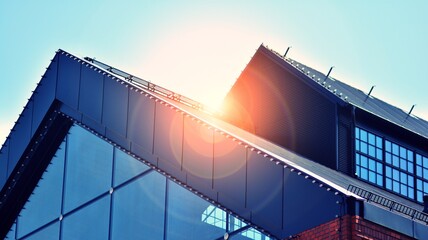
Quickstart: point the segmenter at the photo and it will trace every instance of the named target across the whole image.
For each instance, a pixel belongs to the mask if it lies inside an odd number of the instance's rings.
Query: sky
[[[325,73],[334,65],[331,76],[366,92],[375,84],[372,95],[407,111],[416,103],[413,114],[428,120],[428,77],[425,71],[428,66],[428,1],[362,0],[357,1],[325,0],[232,1],[222,0],[210,1],[172,0],[168,1],[94,0],[57,1],[51,0],[29,1],[0,1],[0,144],[4,141],[58,48],[80,57],[89,56],[161,86],[211,106],[218,106],[261,43],[281,53],[291,46],[288,56]]]

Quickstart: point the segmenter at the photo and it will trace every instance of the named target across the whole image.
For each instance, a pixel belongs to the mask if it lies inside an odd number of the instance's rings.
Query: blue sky
[[[428,65],[428,1],[333,1],[307,1],[221,1],[127,1],[98,0],[90,1],[10,1],[0,0],[0,69],[2,77],[0,81],[0,143],[5,139],[56,50],[60,48],[81,57],[88,56],[93,57],[184,95],[210,105],[219,103],[251,58],[261,42],[282,53],[288,46],[292,46],[289,56],[325,73],[331,66],[335,66],[332,76],[367,92],[373,84],[377,86],[371,94],[407,111],[416,103],[413,114],[428,120],[428,78],[425,71]]]

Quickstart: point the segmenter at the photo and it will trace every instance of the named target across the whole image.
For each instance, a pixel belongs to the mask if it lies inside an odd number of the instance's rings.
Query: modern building
[[[428,215],[423,212],[423,196],[428,193],[428,122],[282,55],[261,45],[224,100],[224,111],[220,114],[209,111],[197,102],[90,58],[81,59],[60,49],[55,55],[0,151],[0,238],[15,239],[255,239],[428,239]]]

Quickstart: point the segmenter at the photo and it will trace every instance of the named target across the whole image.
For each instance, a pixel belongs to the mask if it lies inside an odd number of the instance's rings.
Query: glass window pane
[[[16,227],[16,223],[14,223],[9,231],[6,236],[6,239],[15,239],[16,231],[15,233]]]
[[[373,171],[377,170],[376,169],[376,162],[374,160],[370,159],[369,160],[369,169]]]
[[[386,162],[389,164],[392,164],[391,155],[392,154],[387,153],[385,154],[386,158]]]
[[[368,166],[368,161],[367,157],[363,156],[361,156],[361,166],[365,167],[366,169]]]
[[[411,162],[413,163],[413,152],[409,150],[407,152],[407,159]]]
[[[392,180],[390,179],[386,179],[386,188],[392,190]]]
[[[368,177],[368,170],[364,168],[361,168],[361,178],[366,179],[367,181]]]
[[[364,153],[368,153],[368,150],[367,143],[361,142],[361,144],[360,149],[361,147],[360,151]]]
[[[382,138],[378,137],[376,137],[376,145],[378,148],[382,148]]]
[[[115,149],[114,172],[114,186],[116,186],[128,180],[149,169],[149,167],[143,163],[122,151],[116,148]]]
[[[391,152],[391,142],[387,141],[386,139],[385,142],[385,147],[386,151]]]
[[[63,142],[46,169],[29,199],[20,213],[20,217],[18,219],[18,237],[22,237],[31,232],[55,219],[58,219],[61,213],[62,192],[63,184],[64,161],[65,149],[65,142]]]
[[[372,157],[376,157],[376,154],[375,147],[371,145],[369,145],[369,155]]]
[[[62,240],[88,239],[95,240],[99,239],[101,240],[108,239],[109,231],[110,200],[110,195],[106,195],[108,196],[103,197],[95,202],[67,216],[63,219],[62,228]]]
[[[355,128],[355,134],[357,139],[361,138],[360,137],[360,129],[359,128]]]
[[[416,162],[418,165],[422,165],[422,159],[421,155],[417,154],[416,157]]]
[[[380,160],[384,159],[383,158],[383,151],[380,149],[376,149],[376,157]]]
[[[200,198],[191,192],[185,189],[172,181],[168,181],[169,190],[168,190],[167,233],[167,239],[172,239],[176,240],[185,239],[191,240],[202,239],[215,239],[223,236],[225,232],[224,228],[218,226],[225,226],[226,218],[226,214],[224,213],[215,215],[216,217],[211,215],[217,211],[224,212],[214,206],[213,206],[208,202]],[[213,218],[220,223],[218,224],[212,224]],[[223,221],[224,224],[219,224]]]
[[[393,143],[392,144],[392,152],[393,154],[398,156],[399,154],[399,149],[398,145],[397,145]]]
[[[64,211],[66,213],[80,205],[109,190],[111,185],[113,150],[113,146],[84,129],[78,126],[72,127],[68,136],[66,163],[66,169]]]
[[[162,175],[153,171],[118,189],[113,192],[112,233],[112,239],[163,239],[164,228],[165,194],[166,178]]]
[[[58,222],[56,222],[44,228],[28,237],[24,238],[27,240],[55,240],[59,239],[59,231],[60,223]]]
[[[375,135],[371,134],[373,133],[368,133],[368,141],[371,145],[375,145],[376,144],[375,141]]]
[[[362,141],[367,142],[367,132],[361,129],[360,132],[360,137]]]
[[[400,146],[400,157],[403,158],[407,158],[407,152],[405,148]]]

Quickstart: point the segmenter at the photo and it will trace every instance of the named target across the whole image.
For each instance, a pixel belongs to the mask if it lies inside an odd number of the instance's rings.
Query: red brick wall
[[[350,239],[351,240],[408,240],[413,239],[413,238],[407,236],[399,233],[395,231],[371,222],[364,219],[358,216],[353,216],[348,215],[336,219],[311,229],[305,231],[293,237],[295,239],[303,240],[307,239],[314,240],[333,240],[337,239],[344,240]]]

